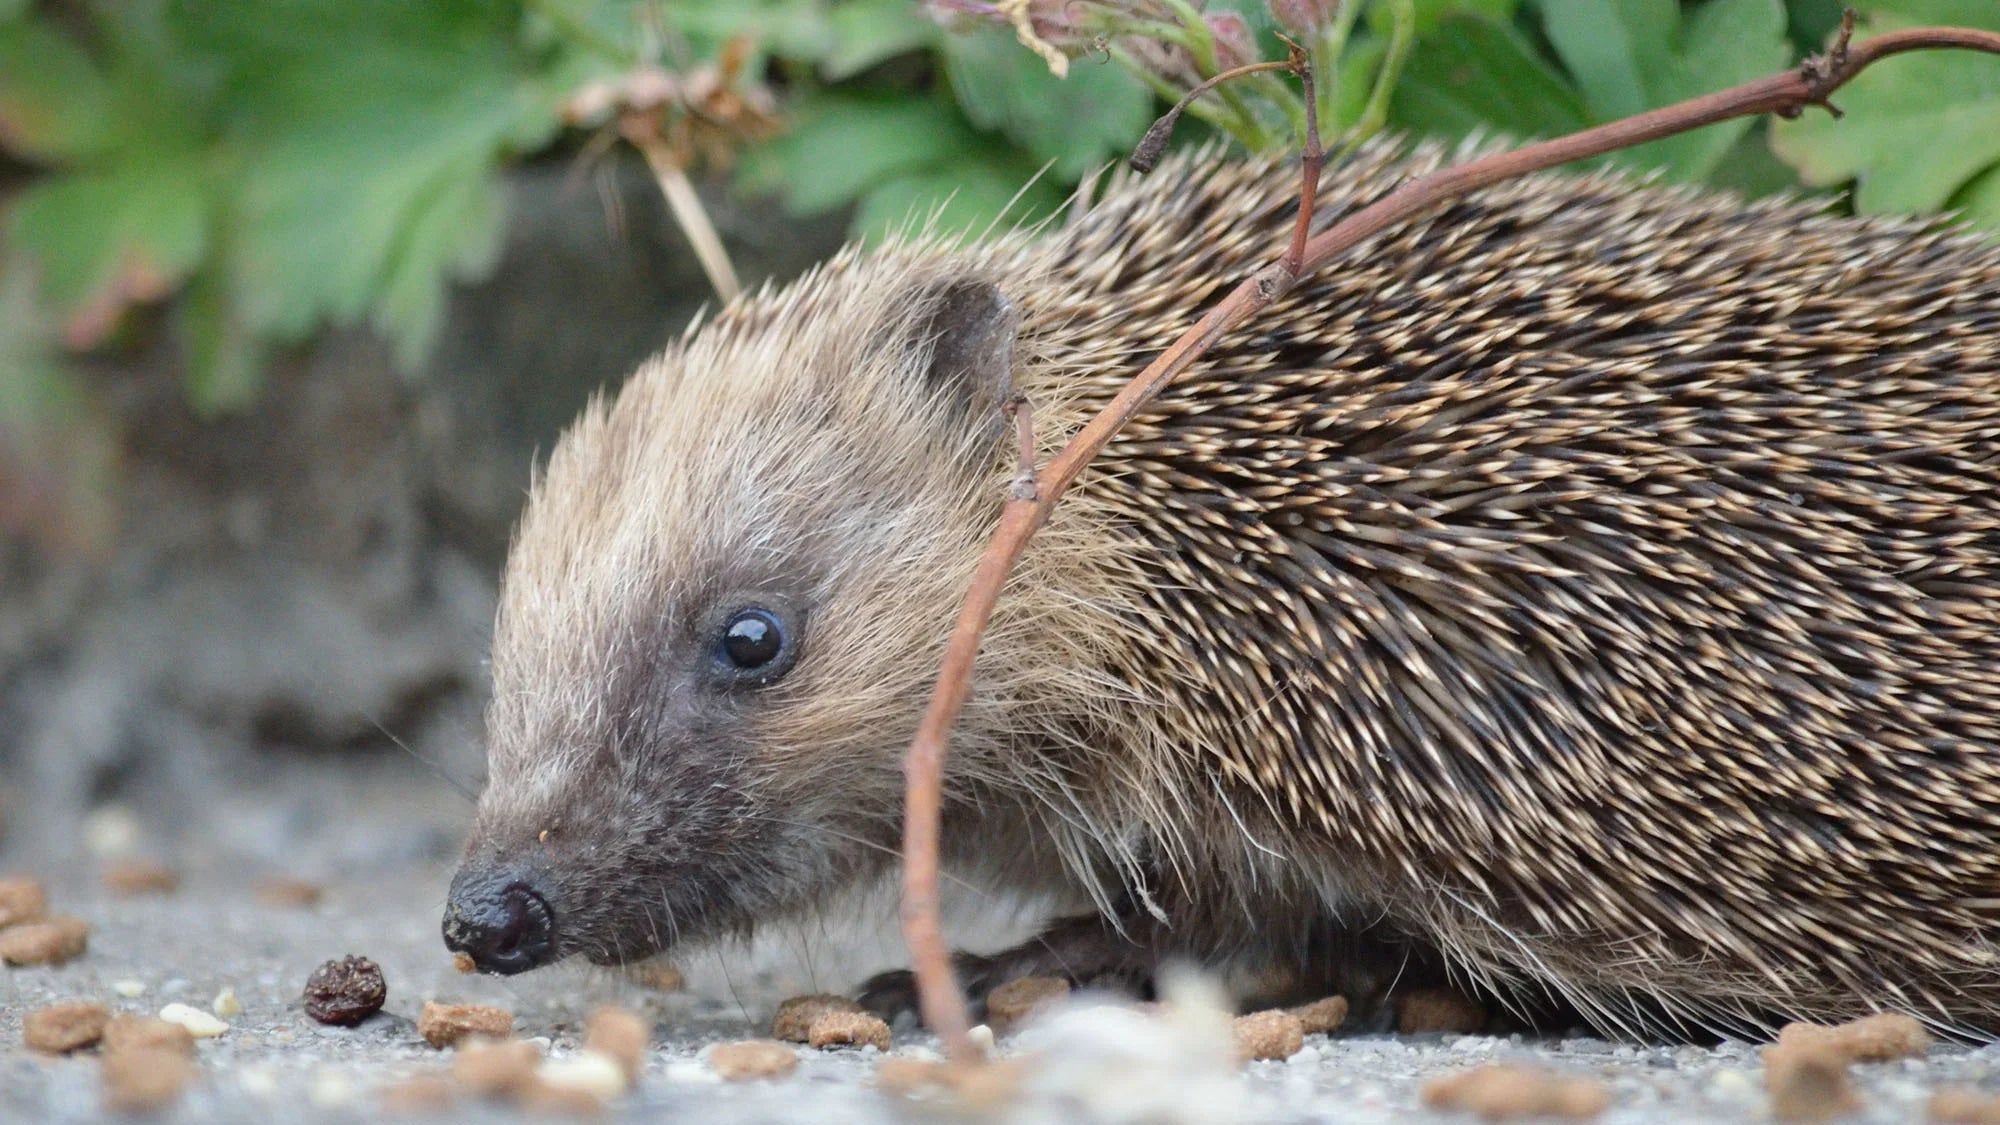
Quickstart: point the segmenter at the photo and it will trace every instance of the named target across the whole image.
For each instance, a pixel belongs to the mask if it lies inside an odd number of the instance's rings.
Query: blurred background
[[[1388,130],[1447,138],[1557,134],[1769,73],[1824,43],[1839,19],[1838,0],[1034,0],[427,0],[0,0],[0,848],[45,865],[129,852],[330,878],[448,860],[478,784],[485,639],[510,526],[533,465],[576,411],[733,287],[792,276],[851,238],[876,239],[914,219],[965,232],[1047,216],[1080,180],[1121,157],[1180,91],[1232,64],[1283,56],[1280,31],[1313,51],[1329,137]],[[1957,220],[2000,229],[2000,67],[1941,53],[1881,65],[1840,97],[1847,121],[1737,122],[1611,158],[1626,167],[1752,195],[1815,193],[1832,209],[1960,212]],[[1295,146],[1303,107],[1290,80],[1266,73],[1198,102],[1176,145]],[[2000,29],[1993,0],[1877,0],[1861,29],[1940,21]]]

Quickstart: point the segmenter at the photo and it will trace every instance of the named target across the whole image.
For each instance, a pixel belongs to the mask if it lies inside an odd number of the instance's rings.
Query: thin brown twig
[[[1780,74],[1517,150],[1484,157],[1411,180],[1298,247],[1298,269],[1287,269],[1291,256],[1237,286],[1134,378],[1039,471],[1033,497],[1007,501],[952,631],[929,705],[907,753],[902,922],[916,977],[920,1011],[954,1060],[971,1064],[980,1057],[970,1042],[967,1006],[955,980],[937,914],[938,842],[947,736],[970,691],[971,675],[980,639],[1012,566],[1075,478],[1133,415],[1226,333],[1269,305],[1302,275],[1375,234],[1464,194],[1516,177],[1734,118],[1767,113],[1794,115],[1808,107],[1828,108],[1830,95],[1878,60],[1907,51],[1960,48],[2000,54],[2000,33],[1952,27],[1907,29],[1851,45],[1851,15],[1832,49]],[[1303,221],[1291,238],[1296,247]]]
[[[1156,166],[1182,113],[1198,98],[1222,83],[1253,74],[1277,70],[1290,70],[1298,74],[1300,48],[1286,40],[1292,53],[1286,61],[1262,61],[1243,65],[1221,72],[1191,88],[1163,115],[1156,119],[1130,155],[1128,162],[1132,168],[1141,173],[1149,172]]]

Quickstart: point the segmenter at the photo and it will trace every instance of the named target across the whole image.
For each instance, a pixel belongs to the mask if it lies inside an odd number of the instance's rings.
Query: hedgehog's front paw
[[[998,986],[1023,977],[1058,977],[1078,988],[1094,988],[1142,996],[1150,994],[1157,959],[1151,950],[1122,934],[1100,915],[1085,915],[1058,920],[1037,937],[989,957],[960,952],[953,956],[955,974],[971,1001],[974,1018],[984,1019],[987,993]],[[877,1016],[892,1021],[905,1013],[918,1013],[916,980],[911,970],[898,970],[880,974],[863,983],[856,1000]]]

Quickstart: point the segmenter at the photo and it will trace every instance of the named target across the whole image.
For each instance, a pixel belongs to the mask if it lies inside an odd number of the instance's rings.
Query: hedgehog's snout
[[[480,972],[513,975],[546,964],[555,959],[555,915],[529,875],[519,870],[484,868],[468,862],[453,879],[443,920],[443,938],[448,949],[468,955]]]

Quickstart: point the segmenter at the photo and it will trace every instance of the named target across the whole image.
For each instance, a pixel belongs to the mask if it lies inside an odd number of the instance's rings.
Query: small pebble
[[[1233,1020],[1232,1027],[1237,1056],[1244,1060],[1280,1060],[1290,1058],[1304,1046],[1303,1021],[1288,1011],[1268,1010],[1238,1017]]]
[[[39,919],[46,911],[46,896],[44,887],[38,880],[27,877],[0,878],[0,928]]]
[[[128,859],[107,864],[100,873],[100,883],[105,890],[114,895],[129,897],[148,894],[170,894],[178,889],[180,879],[177,872],[163,864],[146,859]]]
[[[537,1084],[587,1092],[601,1101],[612,1101],[623,1095],[631,1087],[625,1068],[616,1060],[604,1054],[590,1050],[581,1050],[571,1056],[545,1060],[537,1074]]]
[[[183,1003],[170,1003],[160,1010],[159,1019],[181,1026],[197,1039],[217,1037],[229,1031],[229,1024],[210,1013]]]
[[[102,1039],[110,1015],[104,1005],[85,1002],[71,1002],[48,1006],[29,1012],[23,1020],[23,1037],[28,1049],[51,1054],[64,1054],[94,1045]]]
[[[716,1074],[728,1081],[744,1081],[780,1077],[791,1073],[799,1066],[795,1048],[773,1040],[751,1040],[718,1045],[709,1052],[708,1063]]]
[[[430,1045],[440,1049],[454,1045],[471,1036],[486,1036],[504,1039],[512,1035],[513,1014],[503,1010],[483,1005],[457,1005],[426,1001],[421,1009],[418,1024],[419,1035]]]
[[[967,1036],[968,1040],[974,1049],[983,1055],[991,1055],[996,1046],[996,1036],[992,1027],[987,1024],[978,1024],[968,1029]]]
[[[986,1000],[988,1019],[996,1032],[1010,1032],[1018,1028],[1036,1010],[1066,998],[1072,990],[1069,981],[1056,977],[1022,977],[1007,982],[989,991]]]
[[[862,1014],[864,1010],[854,1001],[842,996],[827,994],[815,994],[790,998],[782,1002],[773,1018],[771,1029],[772,1038],[784,1041],[804,1043],[809,1041],[810,1030],[814,1022],[824,1015],[831,1013]]]
[[[65,915],[51,915],[38,920],[17,924],[0,930],[0,961],[15,965],[60,965],[84,954],[90,927],[80,919]]]
[[[629,1010],[613,1006],[604,1006],[592,1011],[586,1022],[584,1048],[615,1060],[625,1075],[628,1088],[636,1086],[643,1072],[651,1040],[651,1026],[644,1018]]]
[[[241,1014],[242,1009],[240,1001],[234,990],[230,988],[225,988],[218,992],[210,1006],[214,1014],[225,1019],[233,1018]]]
[[[110,986],[113,992],[124,998],[136,998],[144,995],[148,988],[143,981],[128,978],[115,981]]]
[[[808,1030],[806,1041],[812,1048],[819,1049],[838,1046],[873,1046],[882,1051],[890,1050],[891,1032],[889,1026],[879,1018],[867,1013],[830,1011],[815,1019]]]

